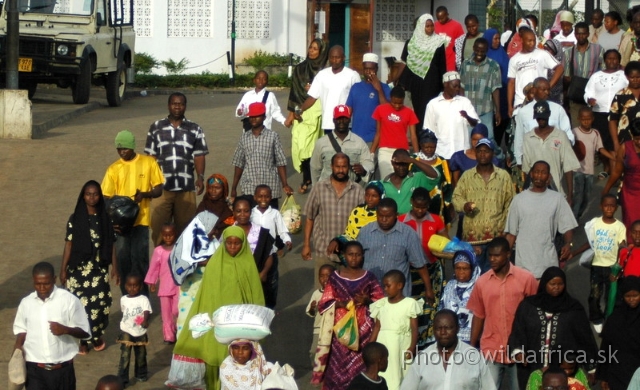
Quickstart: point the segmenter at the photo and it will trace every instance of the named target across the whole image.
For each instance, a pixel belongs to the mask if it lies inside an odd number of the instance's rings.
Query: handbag
[[[8,364],[8,371],[9,389],[14,390],[22,389],[26,381],[26,366],[23,351],[17,348],[14,351]]]
[[[587,78],[579,77],[574,75],[574,53],[576,49],[574,47],[571,52],[570,70],[570,74],[571,80],[568,88],[567,95],[569,99],[575,103],[586,104],[584,97],[585,89],[589,79]]]

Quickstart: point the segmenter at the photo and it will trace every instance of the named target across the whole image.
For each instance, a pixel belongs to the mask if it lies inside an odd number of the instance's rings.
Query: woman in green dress
[[[219,307],[236,304],[249,304],[264,305],[264,297],[261,283],[254,259],[248,244],[244,230],[237,226],[230,226],[223,231],[222,238],[222,244],[207,263],[202,281],[194,302],[191,306],[186,323],[195,315],[201,313],[207,313],[211,316]],[[228,354],[228,347],[218,342],[215,338],[212,331],[195,340],[186,326],[179,334],[173,353],[203,360],[206,365],[205,381],[208,389],[220,389],[219,369],[222,362]]]

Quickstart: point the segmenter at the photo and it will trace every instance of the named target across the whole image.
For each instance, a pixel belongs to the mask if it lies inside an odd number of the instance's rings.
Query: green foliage
[[[244,59],[244,63],[253,67],[255,71],[261,70],[266,67],[273,66],[289,66],[290,58],[289,54],[268,53],[261,50],[258,50],[251,56]],[[293,65],[298,63],[303,59],[299,56],[293,54]]]
[[[149,54],[144,52],[139,52],[141,53],[136,53],[134,60],[134,66],[136,73],[143,74],[150,74],[153,69],[159,68],[160,62],[153,56]]]
[[[492,7],[488,8],[487,13],[488,22],[489,28],[494,28],[499,31],[503,31],[504,19],[505,15],[503,10],[499,7],[493,5]]]
[[[151,89],[152,88],[219,88],[242,87],[253,87],[253,75],[236,75],[235,85],[233,86],[228,74],[213,74],[209,72],[203,72],[200,74],[192,74],[186,75],[172,74],[165,76],[150,74],[145,74],[137,75],[135,81],[136,87]],[[269,87],[290,87],[291,83],[286,74],[277,74],[269,76]]]
[[[173,59],[165,60],[167,61],[162,61],[162,65],[166,68],[167,72],[171,75],[175,75],[180,74],[186,70],[187,66],[188,65],[190,61],[186,58],[182,58],[179,62],[175,62]]]

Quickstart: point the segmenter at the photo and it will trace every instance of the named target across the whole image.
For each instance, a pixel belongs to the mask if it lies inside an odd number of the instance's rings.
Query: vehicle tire
[[[106,95],[108,103],[112,107],[119,107],[121,104],[123,99],[126,92],[127,83],[126,78],[126,68],[124,64],[121,64],[116,71],[108,73],[106,83]]]
[[[34,81],[24,81],[19,85],[20,89],[24,89],[28,91],[28,96],[29,100],[31,100],[35,94],[37,87],[38,83]]]
[[[73,101],[76,104],[86,104],[89,100],[91,88],[92,72],[91,74],[92,69],[90,60],[87,60],[81,67],[80,74],[77,76],[75,81],[71,85]]]

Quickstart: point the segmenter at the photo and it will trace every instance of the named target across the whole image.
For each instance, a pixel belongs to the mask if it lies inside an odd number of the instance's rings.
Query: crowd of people
[[[222,345],[211,332],[195,338],[187,325],[194,316],[234,304],[254,304],[276,309],[279,286],[278,262],[284,248],[292,249],[291,235],[279,209],[281,199],[295,193],[288,182],[286,153],[272,125],[274,120],[291,129],[291,160],[302,178],[298,193],[306,195],[301,258],[314,263],[314,289],[305,313],[315,319],[310,356],[313,366],[312,383],[327,389],[587,389],[598,380],[603,389],[622,390],[640,381],[640,338],[634,336],[640,317],[640,236],[640,51],[640,12],[630,13],[630,31],[622,33],[619,13],[594,10],[591,24],[577,22],[570,11],[561,11],[543,37],[537,35],[538,20],[532,14],[518,21],[515,31],[479,30],[478,16],[468,15],[461,26],[443,6],[419,17],[388,85],[378,78],[378,55],[364,54],[362,75],[346,66],[344,49],[317,39],[310,42],[306,59],[294,68],[286,116],[268,87],[268,73],[259,71],[235,110],[242,130],[232,161],[234,171],[231,183],[220,173],[205,178],[207,144],[202,127],[186,118],[187,96],[174,92],[168,99],[168,116],[150,125],[143,155],[135,151],[135,135],[124,129],[114,138],[119,159],[107,168],[102,183],[87,181],[69,218],[59,276],[63,288],[56,287],[54,265],[39,262],[33,269],[34,293],[22,300],[14,324],[16,345],[26,359],[27,389],[75,389],[74,355],[104,350],[112,298],[110,282],[121,285],[120,360],[116,381],[130,385],[129,364],[133,348],[135,382],[147,381],[147,329],[152,310],[148,293],[160,296],[163,342],[174,347],[174,360],[203,363],[203,379],[209,389],[261,389],[271,369],[258,342],[241,339]],[[564,265],[576,256],[590,271],[589,311],[568,293]],[[115,219],[112,205],[121,200],[136,209],[132,217]],[[451,238],[454,250],[443,254],[433,242]],[[573,246],[575,229],[584,229],[588,242]],[[189,273],[173,264],[186,256],[192,261]],[[447,280],[443,269],[444,259],[451,258],[454,274]],[[591,220],[584,219],[589,206],[598,204],[601,212]],[[594,179],[605,181],[602,193],[594,193]],[[413,108],[404,105],[407,92]]]

